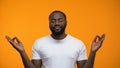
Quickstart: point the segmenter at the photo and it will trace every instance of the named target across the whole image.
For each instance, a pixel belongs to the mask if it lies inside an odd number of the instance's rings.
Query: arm
[[[95,37],[92,43],[91,48],[91,49],[89,57],[87,61],[86,60],[80,61],[77,62],[78,68],[93,68],[94,66],[94,62],[96,54],[96,53],[101,46],[103,41],[104,41],[105,37],[105,34],[103,34],[102,37],[98,36]],[[97,40],[98,37],[98,42]]]
[[[41,68],[42,64],[42,60],[32,60],[32,62],[36,67],[37,68]]]
[[[88,59],[89,60],[77,61],[78,68],[93,68],[94,64],[95,57],[96,53],[93,53],[91,52]]]
[[[24,49],[23,45],[17,37],[15,37],[12,39],[8,36],[6,36],[6,38],[9,42],[19,53],[21,57],[25,68],[40,68],[41,64],[41,60],[33,60],[33,63],[31,62],[26,53]]]

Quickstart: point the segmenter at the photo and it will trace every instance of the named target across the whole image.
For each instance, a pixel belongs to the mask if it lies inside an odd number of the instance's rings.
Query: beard
[[[57,36],[61,35],[65,32],[66,24],[62,27],[61,26],[59,30],[55,29],[55,27],[50,27],[50,29],[53,35]]]

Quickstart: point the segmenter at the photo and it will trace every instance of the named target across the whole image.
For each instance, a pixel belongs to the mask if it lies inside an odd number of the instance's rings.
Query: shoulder
[[[75,43],[84,44],[82,40],[75,37],[71,35],[68,35],[69,40],[73,41]]]
[[[35,40],[35,42],[40,43],[40,42],[44,42],[50,39],[50,35],[48,35],[43,37],[42,37]]]
[[[85,45],[83,41],[82,40],[70,35],[68,35],[69,43],[70,45],[71,43],[74,47],[81,48],[85,48]]]
[[[50,41],[50,35],[48,35],[43,37],[42,37],[35,40],[33,47],[38,48],[40,45],[45,44],[46,44],[46,41],[47,43],[49,39]]]
[[[72,43],[69,43],[74,45],[72,46],[79,48],[81,50],[85,50],[86,48],[86,47],[83,41],[82,40],[77,38],[70,35],[69,36],[71,41],[70,42]]]

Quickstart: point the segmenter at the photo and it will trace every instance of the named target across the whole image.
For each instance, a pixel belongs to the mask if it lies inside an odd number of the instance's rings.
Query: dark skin
[[[64,39],[67,35],[65,32],[65,28],[67,24],[67,22],[63,14],[62,14],[58,12],[57,13],[53,13],[50,18],[49,21],[49,26],[51,30],[52,34],[51,35],[54,39],[59,40]],[[16,37],[15,36],[12,40],[9,36],[6,36],[6,38],[11,45],[19,52],[23,62],[25,68],[41,68],[42,64],[42,60],[33,60],[31,62],[27,55],[24,49],[22,42]],[[98,51],[102,44],[105,38],[105,34],[104,34],[100,37],[101,36],[96,36],[93,41],[91,45],[91,49],[90,54],[88,60],[77,61],[77,64],[78,68],[93,68],[94,64],[95,56],[97,51]],[[63,30],[62,32],[60,31]],[[57,33],[52,33],[55,32]]]
[[[66,24],[67,26],[66,20],[62,14],[60,13],[53,13],[50,18],[49,23],[49,27],[51,30],[52,34],[51,35],[54,39],[59,40],[64,39],[67,35],[65,32]],[[55,32],[59,34],[57,34],[53,33]]]

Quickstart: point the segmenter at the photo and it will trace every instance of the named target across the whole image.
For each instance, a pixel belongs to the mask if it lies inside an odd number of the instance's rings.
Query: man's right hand
[[[24,51],[24,48],[22,42],[20,42],[20,40],[16,37],[15,36],[12,40],[9,36],[6,36],[6,38],[11,45],[19,52],[20,52],[20,53]]]

